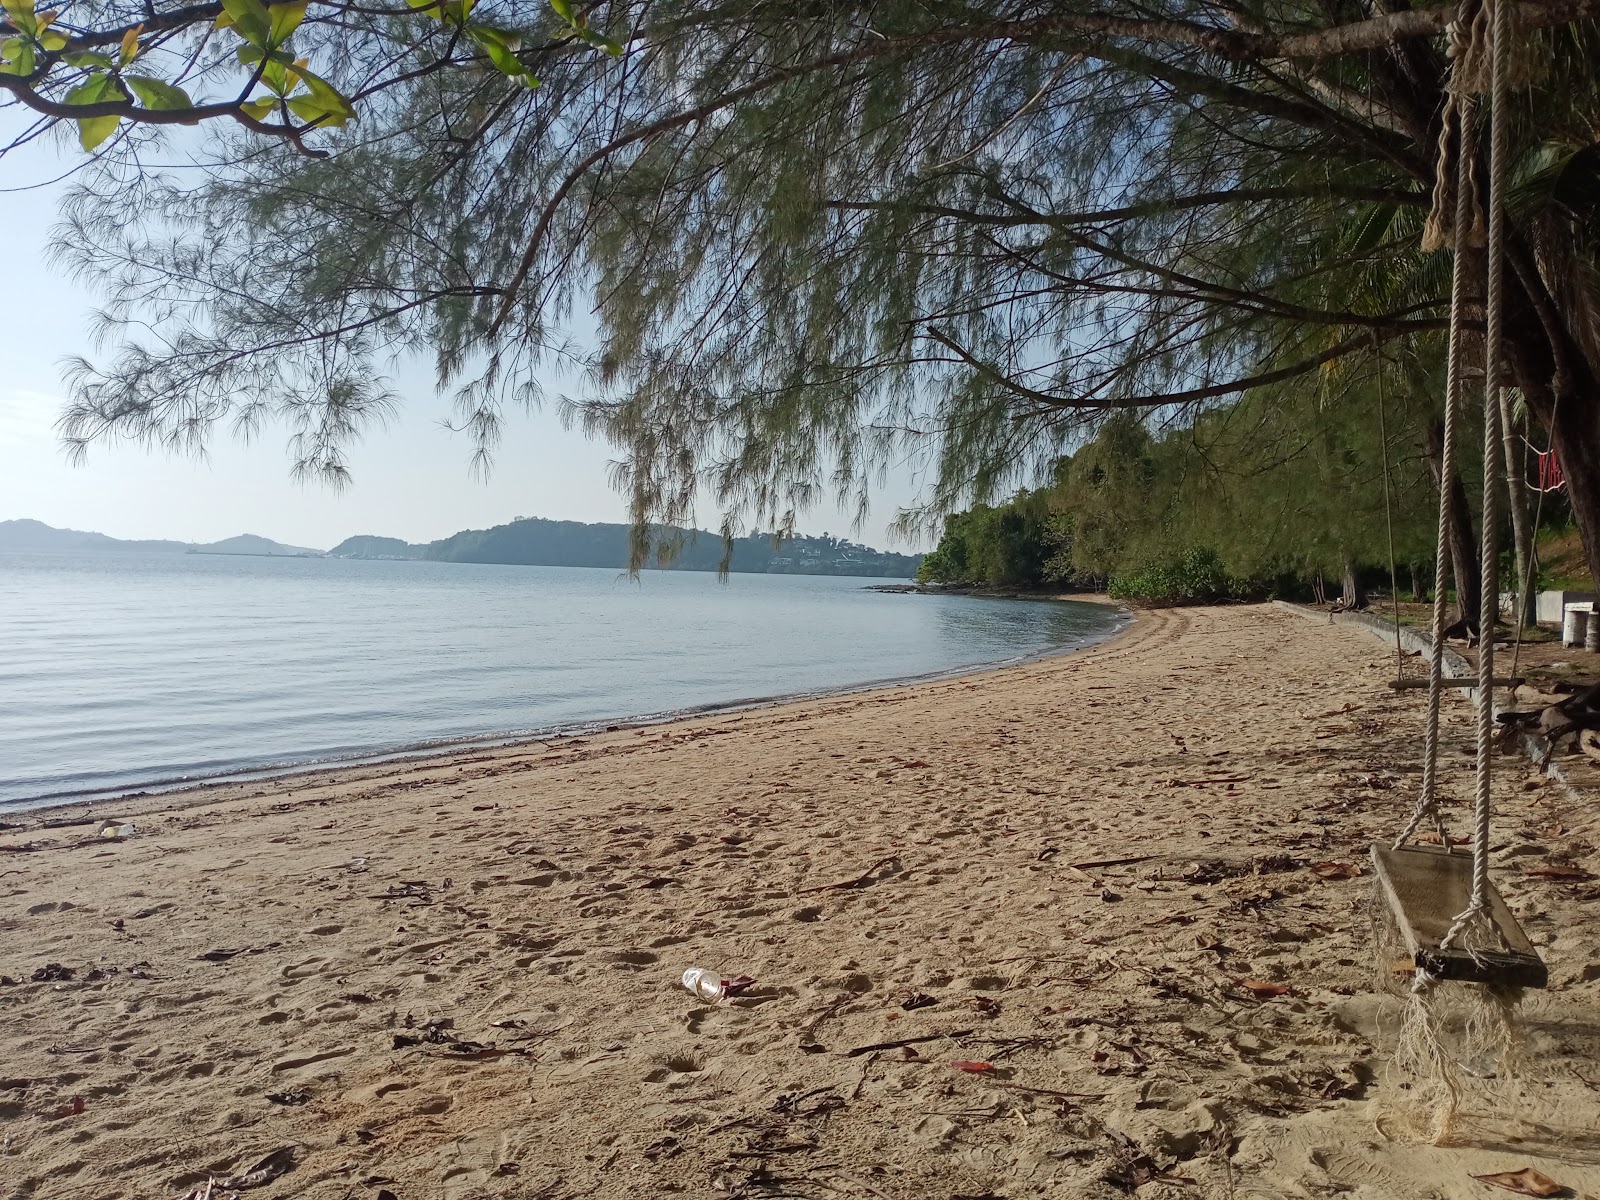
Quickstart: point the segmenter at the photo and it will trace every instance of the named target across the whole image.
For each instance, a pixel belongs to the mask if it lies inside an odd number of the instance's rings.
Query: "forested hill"
[[[483,530],[468,530],[428,544],[409,544],[397,539],[364,535],[346,539],[329,554],[349,558],[404,558],[440,561],[626,569],[629,559],[629,526],[621,524],[585,523],[529,518]],[[917,572],[921,557],[885,552],[826,535],[819,537],[797,536],[774,548],[771,536],[753,535],[735,540],[730,569],[736,572],[842,575],[909,578]],[[684,530],[684,543],[669,565],[670,569],[711,571],[718,568],[724,551],[720,538],[714,533]]]

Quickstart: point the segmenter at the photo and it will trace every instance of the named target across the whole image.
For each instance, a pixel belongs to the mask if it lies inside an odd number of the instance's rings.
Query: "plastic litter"
[[[684,971],[681,981],[683,987],[707,1003],[718,1003],[726,996],[725,984],[719,974],[706,968],[692,967]]]

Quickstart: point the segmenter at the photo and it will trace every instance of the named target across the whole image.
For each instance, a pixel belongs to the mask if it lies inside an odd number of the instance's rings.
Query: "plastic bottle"
[[[699,967],[691,967],[684,972],[681,980],[682,986],[706,1003],[715,1003],[721,1001],[725,994],[724,984],[719,974],[708,969]]]

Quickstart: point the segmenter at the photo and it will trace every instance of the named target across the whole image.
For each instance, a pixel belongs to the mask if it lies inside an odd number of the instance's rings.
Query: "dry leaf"
[[[1520,1170],[1472,1176],[1478,1180],[1514,1193],[1534,1197],[1552,1197],[1562,1195],[1567,1189],[1534,1168],[1524,1168]]]
[[[982,1061],[956,1060],[950,1064],[957,1069],[970,1073],[981,1073],[994,1070],[993,1064]]]
[[[1354,879],[1360,876],[1362,872],[1359,866],[1352,863],[1331,861],[1312,864],[1308,869],[1320,879],[1331,881]]]
[[[1285,985],[1250,979],[1236,979],[1232,981],[1238,986],[1243,988],[1260,998],[1268,998],[1286,995],[1290,994],[1291,989]]]
[[[1562,881],[1583,882],[1589,881],[1595,878],[1594,874],[1582,868],[1573,866],[1555,865],[1540,867],[1531,869],[1526,873],[1550,880]]]

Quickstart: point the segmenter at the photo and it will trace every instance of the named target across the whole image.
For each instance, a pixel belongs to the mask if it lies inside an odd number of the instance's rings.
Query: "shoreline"
[[[788,1194],[832,1200],[998,1195],[1049,1200],[1342,1192],[1355,1200],[1483,1194],[1475,1176],[1533,1166],[1576,1194],[1600,1193],[1600,1164],[1583,1148],[1600,1119],[1600,1094],[1567,1065],[1600,1060],[1598,931],[1600,812],[1511,759],[1498,767],[1496,884],[1551,967],[1551,987],[1523,1002],[1528,1064],[1495,1101],[1468,1088],[1453,1145],[1435,1147],[1405,1134],[1415,1095],[1388,1061],[1405,1005],[1375,985],[1365,852],[1402,824],[1413,797],[1424,698],[1388,688],[1393,649],[1355,627],[1322,624],[1272,606],[1143,611],[1125,633],[1086,651],[957,677],[512,748],[141,798],[114,815],[138,821],[134,838],[102,841],[77,825],[4,833],[0,868],[0,1016],[10,1036],[0,1092],[0,1199],[196,1195],[269,1161],[285,1173],[260,1194],[429,1200]],[[1439,764],[1443,795],[1470,796],[1471,713],[1447,705]],[[723,1004],[702,1004],[677,983],[690,966],[757,981]]]
[[[717,715],[761,711],[772,708],[974,676],[1094,649],[1125,634],[1138,618],[1133,609],[1100,593],[1080,596],[1042,597],[1116,608],[1116,624],[1105,633],[1064,646],[982,664],[968,664],[914,676],[880,679],[825,690],[730,700],[663,712],[602,718],[539,730],[487,733],[434,740],[402,746],[299,761],[221,770],[215,773],[146,783],[129,788],[111,788],[49,794],[0,803],[0,834],[21,828],[29,817],[55,819],[82,812],[89,805],[116,806],[119,812],[138,801],[172,798],[234,786],[269,784],[302,777],[331,775],[362,769],[451,759],[474,752],[512,751],[524,747],[558,744],[564,740],[660,726]]]

